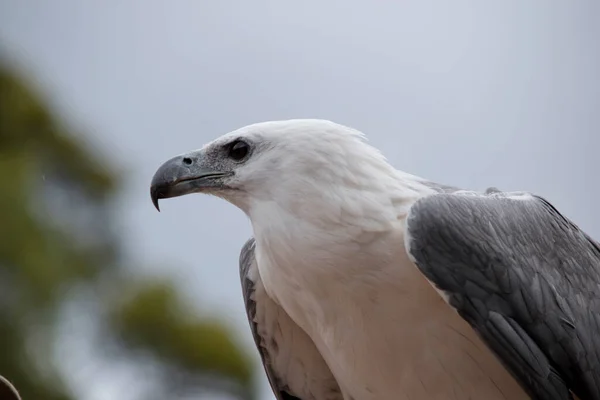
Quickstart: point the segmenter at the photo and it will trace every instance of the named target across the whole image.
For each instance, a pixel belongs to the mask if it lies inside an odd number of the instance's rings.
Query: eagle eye
[[[232,159],[236,161],[240,161],[244,159],[248,154],[250,149],[249,145],[245,142],[241,140],[233,141],[229,147],[228,156]]]

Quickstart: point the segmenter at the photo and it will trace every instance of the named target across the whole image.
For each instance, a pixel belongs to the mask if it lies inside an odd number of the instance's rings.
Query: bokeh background
[[[477,190],[492,186],[510,190],[529,190],[545,196],[595,238],[600,239],[598,152],[600,145],[600,1],[514,0],[292,1],[42,0],[0,0],[0,372],[19,388],[24,399],[48,400],[227,399],[272,399],[250,335],[241,297],[237,263],[239,251],[252,229],[242,212],[216,198],[190,196],[163,202],[160,215],[151,205],[148,186],[155,169],[170,156],[197,148],[217,136],[247,124],[267,120],[308,117],[329,119],[363,130],[396,167],[439,182]]]

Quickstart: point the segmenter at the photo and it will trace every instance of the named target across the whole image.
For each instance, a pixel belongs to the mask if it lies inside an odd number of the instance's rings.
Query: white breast
[[[407,257],[403,247],[402,227],[399,223],[397,228],[389,232],[379,233],[368,246],[348,252],[351,257],[342,257],[341,243],[328,243],[329,253],[313,242],[290,237],[301,233],[286,225],[287,236],[273,234],[277,227],[273,225],[255,233],[257,241],[257,263],[267,291],[286,311],[295,322],[308,333],[323,356],[343,390],[356,400],[404,399],[408,400],[457,399],[525,399],[529,398],[467,324],[441,298]],[[286,216],[280,213],[273,220],[285,221]],[[344,245],[360,246],[355,243]]]

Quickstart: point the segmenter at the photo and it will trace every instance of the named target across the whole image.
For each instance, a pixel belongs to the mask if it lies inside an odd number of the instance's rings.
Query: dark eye
[[[234,160],[239,161],[243,159],[248,155],[249,151],[249,145],[246,143],[240,140],[239,140],[232,143],[229,149],[229,157],[233,159]]]

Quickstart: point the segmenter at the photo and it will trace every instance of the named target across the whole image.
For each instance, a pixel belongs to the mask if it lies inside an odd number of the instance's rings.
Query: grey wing
[[[278,400],[343,400],[338,384],[313,342],[309,337],[266,292],[258,270],[256,259],[254,254],[255,242],[251,237],[243,247],[240,256],[240,275],[244,299],[251,330],[267,376],[273,392]]]
[[[600,246],[542,198],[524,193],[506,193],[491,191],[484,194],[436,194],[417,201],[410,210],[406,230],[406,248],[419,269],[431,283],[448,296],[448,302],[472,327],[534,399],[571,399],[573,393],[581,400],[600,399]]]

